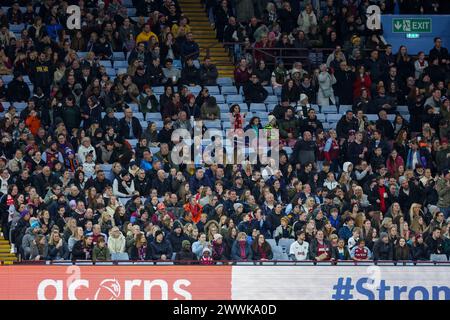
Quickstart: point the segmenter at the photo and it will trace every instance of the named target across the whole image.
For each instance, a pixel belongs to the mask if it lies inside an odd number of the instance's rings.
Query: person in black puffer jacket
[[[183,240],[182,243],[182,249],[176,255],[175,260],[177,261],[176,264],[191,264],[197,259],[196,255],[192,252],[191,245],[191,243],[187,240]],[[182,261],[184,262],[179,262]]]
[[[373,259],[374,261],[381,260],[393,260],[393,247],[392,243],[389,242],[388,234],[384,232],[383,231],[380,235],[380,239],[374,244],[373,253]]]
[[[173,227],[172,230],[168,236],[167,239],[169,241],[174,252],[180,252],[182,249],[182,242],[185,240],[189,240],[189,238],[183,233],[183,229],[181,224],[178,220],[173,223]]]

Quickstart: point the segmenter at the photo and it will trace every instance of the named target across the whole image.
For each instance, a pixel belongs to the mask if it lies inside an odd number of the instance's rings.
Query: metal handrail
[[[215,260],[211,265],[217,266],[222,265],[235,265],[243,263],[247,265],[287,265],[285,264],[300,266],[308,265],[327,266],[337,266],[380,265],[391,264],[395,266],[413,265],[418,266],[426,264],[450,266],[450,261],[442,261],[420,260],[416,261],[408,260],[401,260],[397,261],[393,260],[380,260],[376,261],[372,260],[363,261],[345,260],[332,260],[324,261],[306,260],[302,261],[282,260]],[[114,266],[123,263],[138,265],[144,264],[149,265],[162,265],[165,263],[171,263],[174,265],[203,265],[208,266],[208,264],[202,264],[197,260],[115,260],[99,261],[95,262],[90,260],[52,260],[14,262],[13,266],[46,265],[53,265],[68,264],[77,265],[78,263],[95,265],[98,263],[102,265],[108,263],[112,263]]]

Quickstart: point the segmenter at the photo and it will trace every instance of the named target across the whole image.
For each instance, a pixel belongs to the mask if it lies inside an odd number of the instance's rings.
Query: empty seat
[[[151,89],[153,89],[153,93],[156,95],[160,95],[164,94],[164,87],[162,86],[156,86]]]
[[[101,171],[102,169],[104,172],[108,172],[112,170],[112,164],[100,164]]]
[[[182,69],[182,65],[181,60],[173,60],[173,67],[178,69]]]
[[[132,199],[130,198],[118,198],[119,202],[125,206],[128,201]]]
[[[111,68],[112,67],[111,62],[110,60],[101,60],[100,59],[99,64],[107,68]],[[125,67],[129,66],[127,65],[125,66],[123,67]],[[116,64],[115,67],[118,67]]]
[[[227,103],[240,103],[244,102],[242,95],[236,94],[238,95],[227,95]]]
[[[25,27],[25,25],[23,24],[10,24],[9,26],[9,30],[14,33],[15,32],[21,32]]]
[[[224,103],[222,103],[218,104],[218,105],[220,109],[221,113],[227,113],[229,112],[229,108],[228,104]]]
[[[127,12],[128,16],[135,16],[136,14],[136,9],[134,8],[127,8]]]
[[[77,56],[80,58],[85,58],[87,56],[87,52],[77,52]]]
[[[337,113],[337,109],[336,106],[322,106],[321,111],[321,113],[326,113],[324,114],[333,113]]]
[[[128,103],[128,106],[130,106],[132,111],[134,112],[132,113],[136,113],[139,112],[139,108],[137,104],[135,103]]]
[[[288,253],[289,253],[290,247],[294,241],[294,239],[280,239],[278,243],[278,244],[283,250],[283,252]]]
[[[340,105],[339,108],[339,113],[343,114],[344,113],[348,111],[348,110],[352,110],[352,106],[350,105]]]
[[[233,83],[232,79],[228,77],[229,78],[218,78],[217,80],[217,84],[221,86],[232,86],[233,84]]]
[[[210,95],[216,98],[216,102],[217,104],[221,104],[225,103],[225,99],[223,95]]]
[[[250,111],[255,112],[265,112],[267,111],[266,106],[264,103],[251,103],[250,106]]]
[[[5,75],[1,76],[1,77],[5,84],[6,84],[10,83],[13,79],[14,78],[13,75]]]
[[[273,248],[277,246],[276,243],[275,239],[266,239],[266,241],[271,247],[273,251]]]
[[[125,253],[112,253],[111,256],[111,260],[114,261],[128,261],[129,259],[128,253],[124,252]]]
[[[140,120],[140,124],[143,129],[146,129],[148,125],[148,122],[144,120]]]
[[[316,114],[318,120],[322,122],[323,122],[327,121],[325,119],[325,117],[326,119],[325,114],[319,113]]]
[[[155,113],[148,113],[146,114],[146,118],[149,122],[150,121],[162,120],[161,114],[157,112]]]
[[[209,129],[210,128],[221,128],[221,121],[219,120],[206,120],[202,123],[204,123],[205,127]]]
[[[221,93],[224,95],[233,94],[238,94],[237,88],[234,86],[223,86],[221,89]]]
[[[107,67],[106,70],[106,74],[109,76],[115,76],[117,74],[115,69],[113,68],[111,68]]]
[[[326,116],[327,122],[331,123],[332,122],[338,122],[342,116],[343,115],[337,114],[327,114]]]
[[[265,88],[266,90],[269,94],[269,96],[274,94],[274,92],[272,86],[264,86],[264,90]]]
[[[126,58],[124,52],[113,52],[113,60],[126,60]]]
[[[389,121],[394,121],[396,116],[395,114],[389,114],[388,113],[387,118]]]
[[[408,106],[403,105],[401,106],[397,106],[396,110],[401,114],[409,114],[409,111]]]
[[[159,152],[160,150],[160,148],[158,147],[150,147],[150,150],[153,155]]]
[[[133,116],[136,117],[139,121],[144,120],[144,116],[143,114],[139,112],[135,112],[134,114],[133,112]]]
[[[134,148],[138,143],[138,139],[129,139],[127,140],[130,145]]]
[[[379,119],[377,118],[379,118],[377,114],[366,114],[368,121],[375,121]]]
[[[211,95],[218,95],[220,94],[220,90],[218,86],[206,86],[206,87]]]
[[[283,150],[285,150],[287,155],[288,155],[288,157],[292,154],[293,150],[291,147],[283,147]]]
[[[310,107],[316,111],[316,113],[320,113],[320,107],[319,106],[315,104],[311,104]]]
[[[273,91],[276,96],[281,96],[281,94],[282,88],[280,87],[277,87],[273,88]]]
[[[128,66],[128,62],[124,60],[118,60],[120,61],[115,61],[114,63],[114,67],[119,68],[127,68]]]
[[[265,103],[273,103],[277,104],[278,102],[278,97],[273,95],[270,95],[266,98]]]
[[[200,93],[201,89],[201,87],[199,86],[195,86],[193,87],[189,87],[189,90],[192,94],[197,95]]]
[[[270,103],[268,104],[267,105],[267,110],[270,112],[272,112],[275,108],[277,104]]]

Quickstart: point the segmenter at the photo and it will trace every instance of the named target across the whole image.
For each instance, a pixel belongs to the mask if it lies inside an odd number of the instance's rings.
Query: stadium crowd
[[[403,45],[395,54],[380,32],[369,31],[365,26],[365,8],[372,3],[381,4],[384,13],[397,11],[394,1],[327,0],[322,8],[319,1],[299,2],[236,1],[209,1],[204,5],[216,29],[218,39],[225,42],[240,42],[232,91],[241,89],[245,104],[228,104],[232,130],[279,130],[281,146],[278,171],[257,163],[221,164],[175,163],[170,152],[179,141],[171,141],[174,129],[193,130],[193,120],[220,120],[223,110],[208,89],[219,84],[217,69],[207,56],[199,61],[199,47],[193,38],[188,17],[182,15],[178,1],[134,1],[108,0],[63,1],[45,0],[39,8],[34,1],[1,1],[10,8],[0,11],[0,133],[0,208],[2,233],[21,260],[105,260],[116,259],[193,261],[208,265],[220,260],[398,260],[446,260],[450,254],[449,214],[450,210],[449,86],[450,57],[440,38],[435,38],[428,51],[411,57]],[[306,56],[311,63],[305,69],[300,61],[285,65],[281,59],[274,68],[266,64],[264,50],[250,55],[252,48],[333,48],[329,56]],[[398,1],[400,13],[418,8],[423,13],[445,10],[446,1]],[[76,3],[82,7],[82,30],[67,30],[65,7]],[[248,118],[254,104],[264,103],[269,95],[268,86],[280,100],[264,117],[259,112]],[[339,112],[335,127],[318,118],[331,108]],[[135,18],[127,15],[131,7],[136,8]],[[377,115],[376,121],[368,121],[368,115]],[[164,86],[160,96],[154,90]]]

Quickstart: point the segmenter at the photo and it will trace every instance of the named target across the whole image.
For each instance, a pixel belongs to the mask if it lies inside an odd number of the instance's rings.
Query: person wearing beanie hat
[[[373,259],[374,261],[383,260],[393,260],[393,249],[394,251],[393,245],[389,240],[388,234],[385,232],[381,232],[380,235],[379,239],[375,242],[373,249]]]
[[[26,231],[30,226],[30,218],[31,212],[27,209],[23,209],[25,210],[20,211],[20,218],[17,223],[16,226],[12,232],[12,239],[11,253],[15,253],[17,247],[19,249],[22,243],[22,239],[26,232]]]
[[[197,256],[192,252],[191,248],[191,244],[189,240],[183,240],[182,243],[182,249],[178,252],[177,253],[175,259],[176,260],[175,264],[189,264],[197,260]],[[180,261],[187,261],[185,262],[178,262]]]
[[[182,249],[182,243],[185,239],[189,241],[189,237],[184,233],[182,224],[179,220],[175,220],[173,224],[172,230],[168,236],[168,240],[173,250],[173,252],[180,252]]]
[[[161,230],[157,230],[154,235],[154,240],[151,242],[150,247],[151,252],[150,256],[152,260],[171,260],[173,251],[170,242],[164,238],[164,234]],[[180,243],[180,248],[181,246],[181,241]]]

